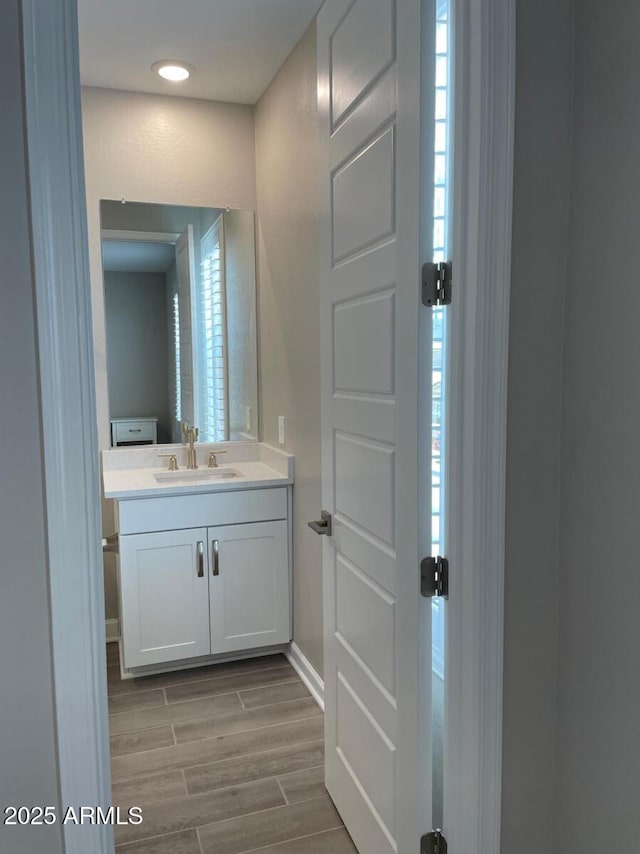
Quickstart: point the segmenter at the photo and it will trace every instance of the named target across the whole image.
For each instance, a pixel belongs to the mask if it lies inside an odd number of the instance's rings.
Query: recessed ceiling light
[[[152,70],[156,71],[163,78],[173,82],[178,82],[186,80],[190,75],[193,70],[193,67],[183,62],[172,60],[163,60],[157,62],[152,65]]]

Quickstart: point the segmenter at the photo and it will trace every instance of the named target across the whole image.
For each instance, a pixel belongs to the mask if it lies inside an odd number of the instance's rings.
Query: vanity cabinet
[[[166,528],[185,521],[184,500],[173,497],[120,502],[119,570],[123,656],[125,669],[143,667],[288,643],[291,636],[288,507],[286,488],[185,496],[190,516],[199,527]],[[200,524],[206,522],[229,521],[233,524]],[[148,530],[160,526],[164,530]]]

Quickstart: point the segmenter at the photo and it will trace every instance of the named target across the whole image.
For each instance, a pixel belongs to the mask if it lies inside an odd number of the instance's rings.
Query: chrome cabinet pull
[[[213,563],[212,574],[214,576],[219,576],[219,543],[218,539],[214,539],[212,542]]]
[[[197,578],[204,578],[204,541],[197,541]]]

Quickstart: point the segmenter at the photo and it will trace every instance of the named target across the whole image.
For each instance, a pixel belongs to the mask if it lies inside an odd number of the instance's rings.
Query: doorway
[[[103,636],[99,588],[79,584],[79,597],[62,604],[62,586],[58,589],[54,581],[52,592],[52,606],[56,655],[56,679],[59,688],[69,682],[63,671],[75,652],[72,646],[64,642],[62,628],[63,622],[67,630],[71,623],[76,626],[75,635],[94,639],[87,647],[87,655],[79,664],[77,669],[82,675],[77,684],[86,686],[92,697],[89,707],[97,708],[96,700],[100,698],[100,690],[94,674],[98,671],[100,640]],[[25,14],[29,20],[26,48],[28,57],[38,55],[38,62],[34,62],[30,70],[27,85],[32,93],[49,83],[54,88],[66,79],[73,81],[76,73],[73,64],[63,68],[69,77],[51,71],[57,60],[55,52],[62,45],[71,46],[70,56],[73,56],[73,10],[66,6],[60,19],[45,20],[36,16],[31,4],[25,3]],[[78,731],[69,730],[75,715],[65,713],[65,709],[59,706],[58,715],[61,745],[69,747],[61,752],[69,761],[69,768],[76,762],[81,764],[88,758],[95,758],[92,767],[98,771],[98,781],[94,772],[88,776],[94,781],[80,793],[78,789],[78,781],[85,778],[83,774],[64,773],[63,778],[63,795],[72,802],[78,802],[78,796],[85,798],[89,787],[95,792],[96,802],[105,802],[105,793],[100,780],[104,782],[104,763],[100,756],[100,743],[104,744],[104,730],[100,723],[100,713],[96,714],[97,725],[92,722],[83,732],[87,749],[80,757],[77,744]],[[46,216],[51,213],[44,196],[38,194],[37,189],[48,185],[56,171],[50,168],[52,158],[61,153],[68,154],[69,140],[58,136],[54,141],[44,130],[42,124],[43,116],[41,112],[43,100],[34,98],[29,105],[29,122],[30,154],[33,165],[32,183],[36,191],[34,198],[42,200],[41,215]],[[64,231],[62,220],[59,225],[63,233],[62,246],[74,245],[80,247],[65,280],[76,283],[77,293],[82,295],[82,278],[77,272],[85,268],[82,248],[85,242],[82,228]],[[83,306],[82,312],[87,324],[86,330],[73,330],[65,345],[70,357],[70,365],[77,363],[78,350],[84,348],[84,358],[91,360],[86,338],[86,332],[90,325],[86,295],[79,300]],[[85,454],[86,470],[78,497],[85,500],[84,508],[90,505],[90,497],[95,490],[97,479],[94,457],[96,449],[94,442],[88,441]],[[41,289],[39,295],[42,323],[40,334],[42,346],[52,342],[53,336],[47,340],[47,331],[54,323],[61,329],[65,328],[63,312],[57,313],[56,306],[49,305],[49,313],[44,306],[48,304]],[[81,198],[77,191],[77,183],[71,180],[66,193],[51,198],[68,198],[69,222],[81,222]],[[89,519],[82,535],[86,539],[84,567],[97,564],[97,553],[94,546],[90,545],[92,535],[98,535],[96,519]],[[59,452],[56,463],[62,472],[77,464],[77,449],[63,441],[58,444]],[[64,544],[54,543],[52,551],[54,562],[62,557],[70,557],[69,563],[61,575],[67,582],[78,562],[76,556],[70,555]],[[91,379],[88,371],[78,375],[71,370],[69,376],[77,376],[77,388],[89,389],[88,397],[91,401]],[[43,251],[36,259],[36,272],[43,282],[47,260]],[[488,376],[500,376],[500,366],[494,365],[488,356],[482,363],[486,367]],[[75,148],[75,159],[67,156],[59,158],[61,163],[79,163],[78,137],[71,143]],[[56,479],[49,477],[50,489],[47,496],[47,506],[53,509]],[[501,399],[498,393],[495,412],[487,414],[487,424],[495,416],[499,422]],[[89,427],[88,434],[94,425],[92,417],[80,414],[78,422]],[[73,706],[74,689],[68,692],[58,691],[61,704],[64,697],[69,697],[69,702]],[[38,39],[44,45],[49,45],[49,51],[36,52],[33,48]],[[55,413],[60,408],[59,401],[52,399],[48,401],[51,413]],[[501,186],[500,193],[493,193],[501,199],[508,198],[508,187]],[[51,240],[43,234],[42,247],[52,248]],[[462,642],[457,651],[457,655],[469,649],[469,644]],[[48,281],[59,282],[60,270],[56,270]],[[36,155],[38,146],[43,147],[43,153],[47,155],[40,160]],[[55,35],[59,40],[58,48],[52,44],[51,35]],[[489,46],[478,37],[483,51],[492,44],[489,38]],[[108,833],[104,838],[104,848],[95,850],[108,850]],[[499,138],[504,129],[499,126],[495,135]],[[40,171],[39,163],[48,165],[49,169]],[[468,73],[458,78],[467,80],[473,76]],[[65,423],[64,417],[58,417],[61,429]],[[55,252],[55,243],[52,257],[57,258],[61,252]],[[503,282],[509,279],[505,274],[498,279]],[[468,262],[469,252],[462,253]],[[473,709],[476,714],[478,706],[474,704]],[[71,406],[67,413],[76,411]],[[492,149],[491,158],[497,154]],[[82,339],[84,343],[80,347],[78,342]],[[484,850],[494,850],[490,845]],[[80,239],[70,240],[71,235]],[[501,453],[498,446],[494,453]],[[473,659],[474,652],[473,647],[470,653]],[[69,851],[74,849],[71,841]],[[55,438],[55,427],[51,437]],[[509,137],[506,133],[507,147]],[[461,400],[467,399],[461,394]],[[50,125],[55,128],[55,121]]]

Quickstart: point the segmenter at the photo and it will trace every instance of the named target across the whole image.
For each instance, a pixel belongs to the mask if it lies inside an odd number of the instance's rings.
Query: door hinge
[[[439,556],[435,557],[426,557],[421,562],[421,595],[428,598],[433,598],[440,597],[447,598],[449,593],[449,566],[448,559],[444,557]]]
[[[452,262],[448,261],[446,262],[428,262],[423,265],[422,272],[422,300],[424,305],[428,307],[442,306],[450,304],[452,300]]]
[[[447,854],[447,842],[440,830],[436,830],[431,833],[424,835],[421,839],[421,843],[420,854]]]

